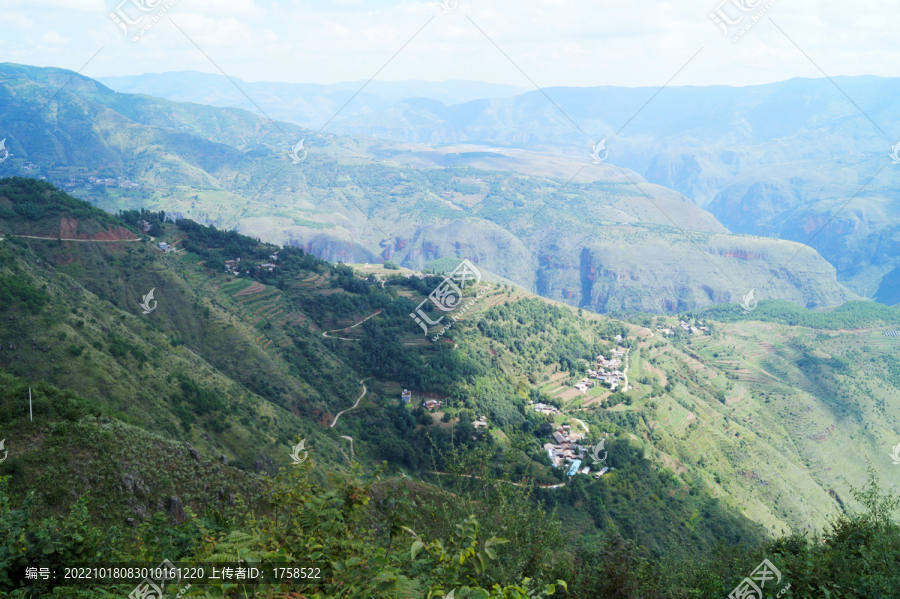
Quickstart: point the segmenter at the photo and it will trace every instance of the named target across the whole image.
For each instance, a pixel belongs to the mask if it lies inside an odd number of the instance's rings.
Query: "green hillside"
[[[625,320],[589,313],[484,279],[463,291],[470,308],[439,337],[440,325],[425,334],[409,316],[444,279],[400,269],[329,264],[293,247],[278,247],[185,220],[162,221],[160,212],[102,213],[61,193],[48,183],[19,178],[0,180],[0,194],[14,206],[0,220],[5,237],[0,244],[0,434],[10,455],[0,466],[0,529],[10,541],[0,547],[0,591],[39,590],[40,583],[25,584],[24,565],[42,555],[89,555],[122,561],[201,560],[223,555],[324,556],[345,569],[339,589],[294,588],[299,594],[354,597],[440,595],[467,586],[567,584],[570,597],[724,596],[766,556],[777,561],[793,585],[811,589],[817,569],[847,558],[843,538],[859,529],[870,544],[887,543],[892,530],[858,492],[867,458],[881,489],[899,481],[888,456],[897,431],[895,369],[888,320],[873,321],[868,302],[827,313],[796,309],[799,321],[708,319],[690,336],[672,318],[641,315]],[[585,446],[605,439],[610,471],[570,476],[551,466],[542,446],[562,423],[586,434]],[[597,358],[622,347],[629,390],[573,389]],[[460,551],[472,534],[480,549],[494,536],[512,541],[482,555],[485,565],[449,568],[432,538]],[[853,572],[860,579],[820,578],[826,589],[849,583],[858,595],[891,583],[879,562]],[[844,522],[825,544],[789,534],[831,530],[829,522]],[[302,439],[313,458],[292,467],[290,449]],[[422,536],[429,548],[409,553],[413,539],[401,525]],[[64,222],[71,237],[36,235]],[[537,401],[559,407],[558,416],[534,412]],[[135,233],[138,221],[150,221],[155,239]],[[193,589],[232,596],[246,589]],[[855,318],[870,319],[866,328],[843,328]],[[432,412],[420,407],[425,398],[444,403]],[[403,389],[413,391],[410,406],[399,401]],[[240,258],[240,275],[225,271]]]
[[[605,313],[627,310],[673,313],[739,298],[750,288],[766,288],[769,295],[808,307],[835,306],[854,297],[836,279],[836,270],[811,249],[804,250],[796,243],[730,233],[717,219],[679,194],[607,165],[594,167],[568,157],[556,158],[552,169],[543,169],[548,156],[528,153],[470,165],[437,158],[434,151],[364,138],[320,135],[288,123],[269,121],[242,110],[173,102],[141,95],[118,94],[93,80],[68,71],[7,64],[0,65],[0,114],[16,133],[6,141],[12,156],[0,165],[0,176],[41,177],[109,212],[144,209],[223,228],[230,228],[271,243],[299,247],[320,258],[334,262],[371,263],[391,260],[415,270],[437,260],[466,258],[530,291],[561,302]],[[308,157],[293,165],[286,152],[302,138]],[[59,80],[74,76],[73,82],[60,91]]]

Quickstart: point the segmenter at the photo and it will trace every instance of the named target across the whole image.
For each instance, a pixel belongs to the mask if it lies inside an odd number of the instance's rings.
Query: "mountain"
[[[383,139],[431,144],[478,143],[570,154],[586,152],[591,144],[605,138],[611,162],[638,173],[650,182],[676,190],[706,209],[733,232],[772,237],[809,244],[837,268],[838,278],[858,294],[873,293],[882,277],[897,265],[898,255],[891,243],[898,222],[891,205],[898,178],[888,156],[900,133],[896,119],[900,79],[862,76],[827,79],[794,79],[777,83],[739,88],[721,87],[668,86],[650,103],[658,88],[549,88],[544,90],[565,114],[549,103],[542,93],[535,91],[503,99],[481,99],[449,107],[431,100],[408,99],[382,111],[350,118],[335,126],[334,132],[350,135],[372,135]],[[820,236],[811,234],[827,223]],[[566,117],[570,117],[587,135],[578,130]]]
[[[13,131],[6,144],[13,156],[0,165],[0,175],[42,176],[99,207],[111,210],[146,208],[239,231],[281,245],[300,247],[319,258],[342,262],[379,262],[390,259],[418,270],[437,260],[467,258],[498,276],[545,296],[599,312],[636,310],[670,312],[736,300],[754,288],[765,298],[788,299],[809,307],[835,306],[855,297],[837,282],[833,268],[814,252],[795,243],[731,233],[709,213],[676,192],[644,181],[638,174],[605,164],[589,164],[587,155],[558,155],[549,161],[543,153],[467,151],[463,148],[425,148],[359,137],[319,136],[292,124],[267,122],[243,110],[172,102],[147,96],[116,93],[95,81],[65,71],[3,64],[4,123]],[[294,166],[285,154],[300,138],[305,141],[306,160]]]
[[[402,100],[412,97],[428,98],[445,104],[458,104],[486,97],[502,98],[522,93],[524,89],[513,86],[474,81],[450,80],[442,82],[412,81],[358,81],[329,84],[296,84],[261,82],[246,82],[238,78],[191,71],[127,76],[99,77],[98,81],[119,93],[149,95],[173,101],[224,107],[237,107],[260,115],[260,109],[268,116],[315,129],[322,127],[331,119],[338,122],[354,116],[385,110]]]
[[[326,554],[365,597],[436,584],[463,585],[432,563],[412,562],[407,526],[423,539],[445,539],[456,523],[483,546],[493,535],[507,539],[464,584],[507,584],[527,576],[543,584],[566,579],[572,597],[666,596],[675,570],[678,589],[732,588],[768,554],[797,588],[807,588],[806,573],[821,567],[831,586],[838,571],[858,590],[876,583],[880,562],[848,569],[833,566],[860,547],[844,543],[841,531],[869,530],[869,539],[892,538],[893,531],[869,528],[853,514],[866,509],[861,464],[871,463],[873,485],[900,483],[888,457],[897,435],[900,386],[894,338],[881,334],[900,325],[899,310],[871,302],[852,302],[832,311],[810,311],[786,301],[763,301],[749,316],[732,304],[674,316],[637,315],[628,321],[582,311],[509,285],[481,282],[463,288],[464,309],[450,313],[451,327],[431,326],[427,338],[410,316],[445,279],[381,264],[328,264],[292,246],[280,247],[157,212],[106,213],[44,182],[26,178],[0,178],[0,311],[0,435],[8,452],[0,466],[0,530],[8,541],[0,555],[2,591],[45,584],[24,578],[24,564],[91,557],[113,561],[219,561],[239,554],[254,560]],[[603,438],[610,468],[599,478],[552,468],[543,446],[562,424],[593,448]],[[575,388],[599,355],[609,356],[621,347],[628,389]],[[827,528],[832,520],[837,530],[807,546],[800,533]],[[292,466],[291,449],[303,439],[301,466]],[[380,561],[395,577],[392,582],[375,578]],[[538,402],[558,407],[558,416],[536,412]],[[420,407],[425,398],[443,402],[433,413]],[[412,406],[399,401],[403,389],[412,390]],[[624,571],[628,582],[605,588]]]

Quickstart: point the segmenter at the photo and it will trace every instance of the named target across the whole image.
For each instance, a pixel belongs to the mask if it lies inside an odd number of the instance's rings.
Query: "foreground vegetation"
[[[603,548],[563,551],[556,518],[529,500],[529,490],[493,482],[483,485],[478,499],[461,494],[433,494],[419,483],[382,477],[382,468],[365,477],[336,478],[324,486],[309,480],[314,467],[312,457],[262,480],[268,504],[262,509],[228,517],[214,510],[198,516],[190,513],[184,523],[172,527],[161,514],[133,529],[102,529],[91,524],[82,498],[63,519],[33,519],[31,498],[12,506],[7,493],[8,476],[0,479],[0,597],[113,597],[130,593],[135,584],[67,587],[63,584],[27,580],[25,567],[63,568],[65,564],[93,562],[98,565],[126,562],[158,563],[165,559],[181,565],[243,561],[248,564],[324,565],[327,573],[321,582],[255,586],[224,583],[182,586],[182,597],[340,597],[344,598],[439,597],[566,597],[583,599],[723,597],[765,559],[781,573],[778,581],[771,580],[765,596],[787,587],[789,597],[889,597],[900,580],[896,565],[900,559],[900,527],[892,518],[900,499],[881,492],[871,471],[869,485],[853,492],[867,509],[838,518],[819,536],[792,535],[754,547],[721,545],[701,559],[686,560],[674,553],[661,562],[648,559],[637,546],[612,533]],[[496,536],[500,528],[519,535],[515,540]],[[440,533],[425,532],[429,518]],[[170,585],[171,597],[180,590]]]

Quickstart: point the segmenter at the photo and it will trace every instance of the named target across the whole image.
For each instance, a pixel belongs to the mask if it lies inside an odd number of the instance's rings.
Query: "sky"
[[[900,76],[900,50],[894,26],[900,19],[900,0],[698,0],[657,1],[643,0],[442,0],[366,0],[2,0],[0,20],[4,24],[0,48],[0,62],[66,68],[93,77],[194,70],[238,77],[245,81],[327,83],[368,80],[479,80],[528,88],[562,86],[756,85],[798,77],[865,75]]]

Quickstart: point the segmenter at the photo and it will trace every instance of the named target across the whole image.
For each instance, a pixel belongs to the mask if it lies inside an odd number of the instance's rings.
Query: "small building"
[[[442,406],[442,402],[432,399],[428,399],[422,404],[426,409],[431,410],[438,407]]]
[[[594,474],[595,478],[599,478],[604,475],[608,470],[609,472],[609,467],[604,466],[602,469]]]
[[[569,470],[567,474],[569,476],[573,476],[578,472],[581,467],[582,462],[580,461],[582,460],[575,460]]]
[[[409,404],[411,401],[411,391],[404,389],[401,394],[401,398],[403,402],[404,403]]]
[[[480,418],[473,423],[473,425],[476,429],[479,428],[483,428],[487,427],[486,417],[485,416],[481,416]]]
[[[159,249],[165,251],[167,251],[168,247],[168,244],[165,242],[159,242],[158,245]]]

